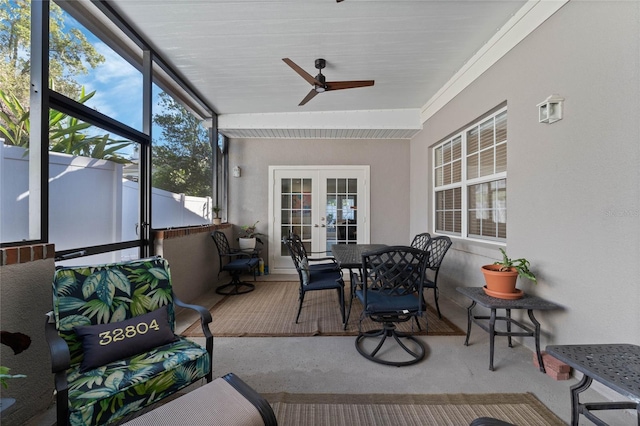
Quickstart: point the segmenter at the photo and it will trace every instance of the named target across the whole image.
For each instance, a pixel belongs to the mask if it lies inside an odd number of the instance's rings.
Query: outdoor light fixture
[[[550,124],[562,119],[562,107],[564,99],[558,95],[555,94],[550,96],[541,103],[537,105],[539,109],[539,123],[546,123]]]
[[[233,177],[237,178],[241,177],[241,168],[238,166],[234,166],[232,170]]]

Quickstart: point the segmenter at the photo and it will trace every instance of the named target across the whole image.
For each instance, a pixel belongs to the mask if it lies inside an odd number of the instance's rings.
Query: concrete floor
[[[237,338],[214,337],[214,378],[232,371],[260,393],[290,392],[297,393],[514,393],[530,392],[568,424],[571,416],[569,387],[578,381],[574,378],[559,382],[542,373],[532,364],[533,352],[527,347],[515,342],[513,348],[508,348],[506,338],[497,336],[493,372],[488,369],[489,357],[488,333],[473,324],[469,346],[464,346],[464,336],[420,336],[427,346],[427,356],[419,364],[400,368],[376,364],[360,356],[354,346],[355,337],[291,337],[281,338],[251,337]],[[466,308],[444,297],[440,297],[440,307],[443,315],[466,331]],[[603,413],[601,417],[611,425],[637,425],[635,414],[625,411]],[[605,396],[595,391],[599,387],[595,384],[582,395],[580,400],[601,401],[617,397],[604,389]],[[177,332],[191,325],[196,319],[190,313],[179,311]],[[27,426],[50,426],[56,421],[51,409],[48,414],[33,420]],[[196,303],[209,308],[221,297],[213,292]],[[284,277],[270,275],[257,280],[277,280]],[[580,426],[593,424],[580,415]],[[205,339],[194,338],[201,343]]]

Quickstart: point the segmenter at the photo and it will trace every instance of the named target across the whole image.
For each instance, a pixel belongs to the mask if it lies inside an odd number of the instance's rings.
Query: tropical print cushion
[[[174,331],[175,316],[173,305],[173,296],[168,262],[161,258],[148,258],[130,262],[93,266],[62,267],[56,271],[53,282],[53,310],[59,334],[64,338],[69,346],[72,364],[81,362],[83,355],[81,341],[75,332],[73,327],[109,323],[123,321],[155,310],[166,305],[171,326]]]
[[[208,374],[211,367],[211,359],[205,348],[179,336],[177,341],[83,372],[80,367],[84,357],[82,342],[73,327],[120,322],[166,307],[167,318],[171,333],[175,330],[175,318],[172,289],[168,262],[162,258],[156,257],[127,262],[94,266],[63,267],[56,270],[53,282],[53,311],[58,333],[68,344],[71,357],[71,368],[67,371],[70,424],[75,425],[89,425],[109,423],[161,399],[185,387]]]
[[[184,338],[179,338],[178,342],[166,345],[136,356],[109,364],[81,374],[78,363],[68,371],[70,425],[90,425],[111,423],[125,416],[159,400],[189,385],[208,373],[211,363],[208,354],[204,348]]]

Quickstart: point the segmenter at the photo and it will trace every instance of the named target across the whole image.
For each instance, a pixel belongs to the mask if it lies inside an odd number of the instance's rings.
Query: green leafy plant
[[[212,207],[212,211],[214,212],[215,216],[215,218],[219,218],[219,214],[222,209],[221,207],[216,205]]]
[[[8,374],[10,370],[9,368],[4,366],[0,366],[0,383],[4,388],[8,388],[8,384],[7,380],[10,379],[21,378],[25,378],[28,376],[21,374],[16,374],[14,375]]]
[[[265,236],[265,234],[257,232],[256,227],[258,222],[260,221],[256,221],[253,225],[245,225],[241,226],[241,232],[239,236],[239,238],[255,238],[257,242],[263,244],[262,240],[258,237],[263,236]]]
[[[132,142],[112,139],[109,134],[91,136],[86,133],[92,126],[64,113],[50,109],[48,118],[49,124],[49,150],[53,152],[59,152],[79,156],[109,160],[117,163],[126,164],[132,162],[119,154],[120,150],[132,144]],[[4,136],[6,144],[29,148],[30,120],[30,110],[22,105],[17,97],[0,89],[0,105],[10,112],[10,114],[5,113],[0,107],[0,135]],[[86,94],[82,86],[78,102],[83,104],[93,97],[96,91]]]
[[[530,264],[528,260],[524,258],[512,259],[508,257],[506,252],[504,249],[500,248],[503,257],[502,261],[498,261],[494,262],[494,265],[499,265],[500,267],[499,271],[507,271],[513,268],[517,271],[520,277],[524,277],[532,281],[537,284],[537,279],[535,275],[529,270]]]

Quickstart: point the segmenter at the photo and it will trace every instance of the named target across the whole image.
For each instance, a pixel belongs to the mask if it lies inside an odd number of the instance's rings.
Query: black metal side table
[[[533,313],[534,310],[550,310],[561,309],[560,305],[536,296],[525,294],[519,299],[501,299],[489,296],[484,291],[483,287],[458,287],[457,291],[473,301],[467,309],[468,313],[468,325],[464,346],[468,346],[472,321],[490,334],[490,358],[489,369],[493,372],[494,346],[495,336],[508,336],[508,346],[512,348],[512,336],[527,336],[535,338],[536,353],[541,373],[546,371],[540,349],[540,324],[536,319]],[[512,309],[526,309],[532,325],[526,324],[511,318]],[[490,316],[478,316],[473,314],[473,310],[477,303],[484,307],[490,309]],[[497,321],[506,321],[506,331],[496,330],[495,325]],[[505,308],[506,316],[497,316],[496,311]],[[521,331],[512,331],[512,325],[517,326]]]
[[[581,381],[571,387],[571,396],[572,410],[571,425],[577,426],[579,415],[582,414],[597,425],[606,425],[606,423],[590,412],[598,410],[633,409],[637,410],[637,422],[640,426],[640,346],[628,344],[595,344],[593,345],[551,345],[546,347],[547,353],[583,373],[583,377]],[[589,388],[594,379],[631,400],[622,402],[601,402],[579,403],[579,394]]]

